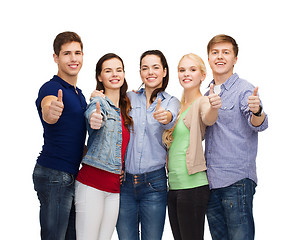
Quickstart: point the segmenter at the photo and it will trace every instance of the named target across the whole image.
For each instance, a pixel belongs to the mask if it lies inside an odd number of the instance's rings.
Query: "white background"
[[[293,107],[292,103],[293,81],[293,24],[294,20],[291,1],[235,1],[185,1],[160,0],[88,1],[55,1],[11,0],[1,4],[0,27],[1,107],[1,172],[0,176],[1,192],[1,239],[39,239],[38,201],[32,185],[32,171],[43,141],[41,124],[34,103],[40,86],[58,72],[52,57],[53,52],[52,43],[58,33],[68,30],[77,32],[81,37],[84,44],[84,64],[78,79],[78,84],[87,98],[96,85],[94,76],[96,62],[104,53],[113,52],[121,56],[125,63],[126,77],[130,90],[137,89],[141,82],[139,74],[139,57],[146,50],[159,49],[166,55],[170,69],[170,82],[166,92],[181,98],[182,90],[177,79],[177,65],[182,55],[192,52],[201,56],[207,64],[208,75],[203,85],[203,93],[212,77],[207,61],[206,47],[208,42],[214,35],[222,33],[233,36],[239,45],[240,50],[235,72],[258,87],[265,111],[269,114],[269,129],[259,135],[259,148],[257,162],[259,182],[254,202],[254,212],[256,227],[256,239],[293,239],[293,222],[292,218],[294,213],[292,196],[293,182]],[[172,239],[168,220],[163,239]],[[208,228],[205,229],[205,239],[210,239]]]

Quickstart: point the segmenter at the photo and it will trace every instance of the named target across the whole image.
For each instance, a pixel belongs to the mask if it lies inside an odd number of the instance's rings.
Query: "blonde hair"
[[[180,109],[175,123],[173,127],[170,129],[164,131],[162,137],[163,142],[165,146],[169,149],[173,140],[173,136],[172,135],[178,121],[183,111],[184,101],[185,103],[185,97],[183,93],[180,104]],[[204,62],[201,57],[193,53],[191,53],[184,55],[180,60],[178,66],[178,70],[182,60],[187,57],[195,61],[200,70],[202,74],[206,74],[206,67]]]

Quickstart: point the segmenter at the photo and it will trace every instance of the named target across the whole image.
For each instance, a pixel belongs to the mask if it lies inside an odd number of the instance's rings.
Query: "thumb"
[[[100,105],[100,103],[98,102],[96,102],[96,113],[101,114]]]
[[[214,84],[211,83],[210,85],[210,89],[209,94],[210,95],[214,93]]]
[[[157,102],[156,108],[155,111],[159,110],[159,109],[161,106],[161,98],[159,98]]]
[[[258,88],[259,87],[256,87],[253,92],[253,96],[257,96]]]
[[[63,94],[62,90],[60,88],[58,91],[58,97],[57,101],[60,102],[62,102]]]

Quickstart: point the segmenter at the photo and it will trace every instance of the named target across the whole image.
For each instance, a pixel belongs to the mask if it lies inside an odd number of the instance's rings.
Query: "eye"
[[[185,72],[185,69],[180,69],[177,71],[181,73]]]

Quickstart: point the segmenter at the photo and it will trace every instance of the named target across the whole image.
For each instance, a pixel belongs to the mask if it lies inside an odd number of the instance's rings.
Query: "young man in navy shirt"
[[[47,82],[40,88],[36,104],[37,108],[44,131],[43,135],[44,139],[44,143],[36,164],[33,174],[34,187],[37,193],[40,203],[40,214],[41,236],[42,239],[62,240],[67,239],[71,240],[76,239],[75,229],[74,186],[75,180],[83,154],[86,131],[86,127],[84,113],[86,106],[85,98],[80,89],[76,87],[78,74],[83,64],[83,45],[79,36],[73,32],[64,32],[57,35],[53,43],[54,51],[53,57],[58,67],[58,72],[51,80]]]

